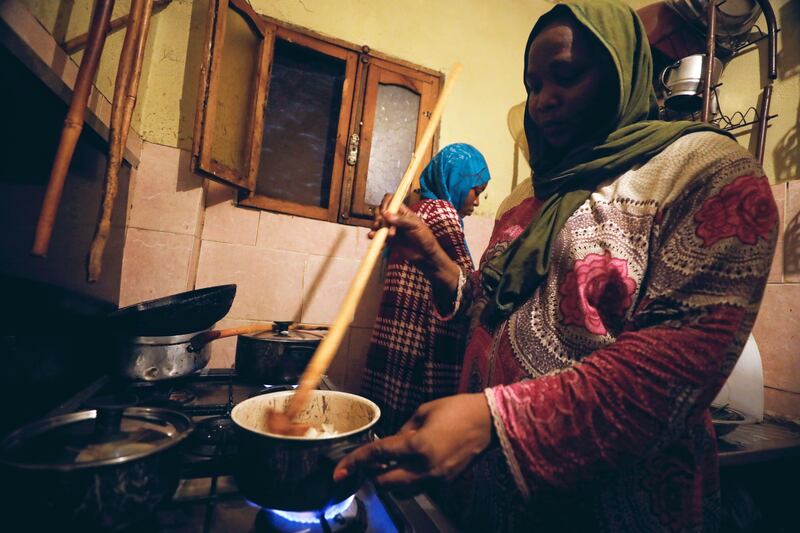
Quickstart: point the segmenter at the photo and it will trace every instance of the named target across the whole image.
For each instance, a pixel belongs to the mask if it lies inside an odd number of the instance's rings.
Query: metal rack
[[[767,27],[766,35],[757,25],[755,32],[751,32],[751,37],[731,50],[731,57],[735,57],[766,38],[768,46],[768,62],[767,81],[762,90],[762,98],[758,107],[752,106],[743,112],[737,111],[730,115],[724,115],[720,107],[717,118],[712,118],[711,114],[712,94],[720,85],[711,86],[712,72],[712,61],[706,61],[702,98],[703,104],[700,120],[713,123],[728,131],[752,125],[757,125],[757,141],[755,157],[762,164],[767,130],[770,120],[778,116],[769,114],[773,85],[777,75],[776,57],[778,28],[774,11],[769,0],[757,0],[765,16]],[[725,2],[713,0],[708,2],[707,17],[707,35],[706,58],[715,57],[716,47],[716,34],[717,8]]]

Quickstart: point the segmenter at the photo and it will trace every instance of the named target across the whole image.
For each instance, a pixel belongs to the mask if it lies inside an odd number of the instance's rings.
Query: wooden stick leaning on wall
[[[51,171],[36,229],[31,254],[43,257],[47,254],[68,170],[83,127],[89,95],[106,39],[106,29],[110,20],[115,0],[96,0],[90,24],[90,29],[86,51],[81,61],[72,97]]]
[[[86,46],[89,34],[85,33],[72,38],[64,42],[61,46],[67,54],[73,54]],[[110,21],[106,29],[106,34],[109,35],[123,28],[127,27],[130,21],[130,12]],[[165,9],[173,0],[155,0],[152,9],[152,16]]]
[[[111,217],[117,192],[119,175],[133,112],[135,106],[152,10],[153,0],[133,0],[131,4],[131,15],[129,27],[126,33],[120,58],[113,101],[110,135],[111,141],[109,152],[101,217],[90,251],[88,269],[88,281],[93,282],[98,280],[102,270],[102,260],[106,243],[110,232]]]
[[[388,228],[383,228],[378,230],[373,238],[332,325],[311,359],[300,379],[298,387],[293,395],[285,412],[290,423],[306,406],[311,393],[318,385],[322,375],[326,372],[341,343],[343,336],[353,319],[358,304],[364,292],[367,282],[388,237]],[[463,67],[457,62],[452,68],[425,130],[412,156],[408,166],[395,192],[387,210],[391,213],[396,213],[404,199],[419,168],[439,123],[445,103]]]

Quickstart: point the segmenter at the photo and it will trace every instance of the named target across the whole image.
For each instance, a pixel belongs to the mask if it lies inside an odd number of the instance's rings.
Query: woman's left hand
[[[474,458],[490,445],[492,438],[492,423],[490,411],[484,393],[451,396],[423,404],[397,434],[363,446],[343,458],[334,470],[334,481],[341,481],[360,469],[374,475],[378,485],[406,494],[421,492],[429,483],[443,480],[450,481],[467,468]]]

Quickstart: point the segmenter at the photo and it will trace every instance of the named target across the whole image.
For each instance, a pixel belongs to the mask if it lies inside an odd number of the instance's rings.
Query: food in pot
[[[313,426],[307,429],[303,436],[310,438],[321,438],[337,436],[340,433],[334,429],[333,424],[323,423],[319,429]]]

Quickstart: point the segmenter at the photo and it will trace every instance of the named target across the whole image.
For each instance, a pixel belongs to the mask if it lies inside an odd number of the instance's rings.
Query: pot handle
[[[337,463],[348,454],[367,443],[360,442],[358,443],[346,442],[332,445],[325,453],[325,456],[333,462]]]
[[[272,324],[257,324],[220,330],[210,330],[199,333],[192,338],[187,348],[188,352],[197,352],[201,350],[210,342],[220,338],[224,338],[236,335],[250,333],[259,333],[265,331],[270,331],[274,328]]]
[[[674,63],[666,67],[661,73],[659,79],[661,84],[667,92],[669,94],[671,94],[671,91],[667,85],[666,78],[669,71],[679,68],[682,60],[679,60]]]

